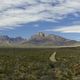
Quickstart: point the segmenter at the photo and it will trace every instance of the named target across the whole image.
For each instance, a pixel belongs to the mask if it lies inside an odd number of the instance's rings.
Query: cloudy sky
[[[44,32],[48,34],[56,34],[67,38],[76,40],[80,40],[80,0],[0,0],[0,35],[8,35],[12,37],[20,36],[24,37],[28,37],[38,32]]]

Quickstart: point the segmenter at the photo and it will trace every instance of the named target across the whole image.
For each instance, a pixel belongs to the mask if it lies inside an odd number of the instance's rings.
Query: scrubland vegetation
[[[43,48],[22,48],[24,49],[20,48],[0,48],[0,80],[80,80],[80,47],[75,47],[73,48],[47,48],[41,49]],[[55,50],[57,54],[56,55],[57,62],[51,62],[49,59],[49,58],[54,51],[55,53]]]

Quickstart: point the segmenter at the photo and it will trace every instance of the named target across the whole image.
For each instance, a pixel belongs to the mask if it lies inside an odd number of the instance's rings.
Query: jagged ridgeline
[[[80,42],[73,40],[67,39],[63,37],[57,35],[51,34],[46,34],[42,32],[38,32],[40,33],[37,33],[31,36],[30,40],[29,38],[28,40],[21,37],[12,38],[6,35],[1,35],[0,38],[0,46],[1,46],[5,47],[3,46],[7,47],[5,46],[9,47],[7,46],[14,47],[37,47],[35,46],[44,47],[49,47],[53,46],[51,47],[55,46],[53,47],[58,46],[72,46],[79,45],[80,43]]]

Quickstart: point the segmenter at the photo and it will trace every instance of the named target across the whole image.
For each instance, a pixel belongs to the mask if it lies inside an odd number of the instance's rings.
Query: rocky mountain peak
[[[0,40],[8,40],[10,38],[6,35],[0,35]]]
[[[12,38],[5,35],[0,36],[0,46],[5,46],[9,45],[13,46],[11,45],[24,46],[64,46],[73,45],[74,43],[74,45],[78,43],[77,41],[67,39],[63,37],[57,35],[51,34],[46,34],[48,35],[44,34],[46,33],[40,32],[38,33],[37,33],[34,35],[28,40],[21,37],[18,37]]]
[[[36,36],[43,37],[47,36],[44,34],[46,33],[40,32],[36,34]]]
[[[30,38],[32,39],[36,39],[37,40],[44,39],[46,36],[46,34],[42,32],[38,32],[40,33],[37,33]]]

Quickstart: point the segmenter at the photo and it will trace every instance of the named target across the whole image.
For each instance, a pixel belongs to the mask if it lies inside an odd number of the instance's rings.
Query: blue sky
[[[0,35],[7,35],[11,37],[14,37],[21,36],[25,38],[29,38],[32,35],[38,32],[45,32],[47,34],[56,34],[64,37],[70,39],[76,40],[80,40],[80,0],[6,0],[8,1],[4,0],[0,0],[1,4],[0,2]]]

